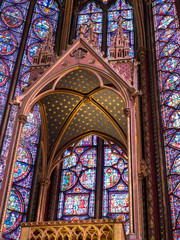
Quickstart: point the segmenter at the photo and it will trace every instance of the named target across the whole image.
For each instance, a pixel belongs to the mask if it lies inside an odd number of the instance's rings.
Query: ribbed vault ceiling
[[[41,101],[46,118],[46,126],[43,128],[47,131],[49,147],[49,153],[56,145],[56,151],[73,139],[85,133],[90,131],[102,133],[111,136],[119,141],[124,145],[126,145],[126,136],[127,132],[126,119],[124,112],[125,105],[121,97],[117,93],[112,90],[101,87],[97,76],[93,73],[87,70],[79,69],[70,72],[60,79],[56,85],[55,90],[48,95],[43,97]],[[103,81],[109,82],[109,80],[103,79]]]

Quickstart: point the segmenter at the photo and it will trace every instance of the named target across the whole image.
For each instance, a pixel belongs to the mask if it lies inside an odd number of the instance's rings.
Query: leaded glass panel
[[[180,183],[180,167],[179,169],[180,161],[180,122],[180,111],[179,113],[180,105],[180,66],[180,46],[179,23],[176,6],[176,0],[159,0],[153,2],[153,8],[152,8],[154,19],[155,40],[156,46],[156,51],[158,75],[158,81],[160,102],[163,131],[165,155],[167,176],[168,188],[172,223],[173,239],[180,239],[180,227],[179,223],[180,207],[179,203],[180,201],[179,187]]]
[[[60,186],[60,191],[58,209],[58,213],[57,215],[58,219],[70,220],[75,219],[81,219],[94,218],[95,200],[95,192],[96,176],[97,154],[97,148],[96,141],[94,145],[95,136],[90,136],[81,140],[76,146],[74,150],[72,155],[70,157],[69,154],[70,150],[66,150],[63,156],[65,158],[62,165],[62,170]]]
[[[93,2],[91,2],[89,3],[83,7],[83,9],[79,12],[78,17],[78,21],[77,28],[79,28],[81,24],[85,27],[87,33],[88,26],[91,24],[89,23],[93,23],[93,29],[95,33],[96,33],[98,38],[97,39],[98,45],[101,46],[102,38],[102,19],[103,15],[102,14],[102,10],[98,5]],[[77,37],[78,35],[78,30],[77,32]]]
[[[2,118],[9,90],[10,82],[12,76],[17,55],[21,40],[21,38],[24,27],[25,19],[26,21],[27,10],[29,6],[29,1],[26,0],[18,2],[14,0],[8,0],[2,2],[0,9],[0,16],[1,14],[0,21],[0,124]],[[2,180],[0,176],[0,189]]]
[[[20,239],[20,222],[25,221],[28,207],[30,192],[32,181],[35,161],[37,153],[37,149],[39,140],[39,132],[41,120],[39,107],[37,105],[33,107],[33,112],[30,112],[27,119],[27,122],[23,128],[21,136],[21,143],[19,147],[17,161],[15,167],[13,182],[13,186],[11,192],[12,197],[10,196],[8,207],[8,212],[7,210],[6,216],[4,234],[5,239]],[[19,80],[17,84],[16,89],[15,96],[22,94],[22,89],[27,85],[29,77],[29,68],[31,64],[32,58],[37,49],[39,44],[43,43],[50,29],[52,29],[55,37],[55,33],[59,14],[59,9],[57,4],[54,0],[50,0],[42,1],[38,0],[35,6],[31,24],[21,67],[20,72]],[[2,151],[1,161],[3,161],[2,170],[4,170],[6,162],[6,158],[8,153],[17,110],[17,106],[12,106]],[[18,199],[22,206],[21,211],[17,209],[16,198]],[[3,172],[0,176],[3,178]]]

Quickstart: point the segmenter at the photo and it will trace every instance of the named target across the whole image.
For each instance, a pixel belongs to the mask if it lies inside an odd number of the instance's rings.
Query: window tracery
[[[102,202],[102,206],[99,208],[103,210],[98,217],[103,218],[120,218],[122,217],[126,224],[126,230],[128,233],[129,223],[129,204],[128,181],[128,166],[126,154],[116,145],[112,143],[112,150],[105,140],[100,148],[97,136],[93,135],[80,141],[76,146],[68,148],[63,154],[62,173],[61,171],[60,189],[57,218],[65,220],[81,220],[91,218],[95,218],[96,206],[96,201]],[[97,158],[101,147],[103,148],[104,155],[102,159]],[[97,179],[102,178],[101,186],[97,186]],[[97,192],[100,191],[101,199],[97,199]],[[99,175],[99,167],[102,163],[102,171]]]

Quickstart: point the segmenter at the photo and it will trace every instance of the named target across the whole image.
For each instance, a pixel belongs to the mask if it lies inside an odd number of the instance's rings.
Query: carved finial
[[[146,55],[146,50],[147,52],[146,48],[142,47],[140,47],[137,52],[140,60],[142,61],[142,59],[143,61]]]
[[[84,38],[86,30],[83,24],[81,24],[79,28],[76,30],[79,30],[79,34],[78,32],[79,38]]]

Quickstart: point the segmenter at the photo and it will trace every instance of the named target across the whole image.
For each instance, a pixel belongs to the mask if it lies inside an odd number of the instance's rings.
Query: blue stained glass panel
[[[13,6],[9,7],[9,6],[5,8],[4,8],[1,14],[2,19],[6,26],[7,25],[9,27],[19,27],[23,22],[23,15],[20,10],[16,7],[11,7]]]
[[[104,172],[103,176],[104,180],[103,187],[103,207],[102,211],[103,217],[117,218],[122,217],[124,218],[126,229],[126,233],[130,232],[129,231],[128,223],[129,217],[129,203],[128,180],[128,169],[127,160],[126,162],[127,157],[125,153],[122,150],[122,149],[112,143],[113,145],[113,152],[112,152],[110,147],[105,145],[104,150]]]
[[[89,169],[85,171],[84,171],[81,176],[80,179],[80,183],[83,184],[81,185],[87,189],[95,190],[95,186],[96,170],[94,169]]]
[[[71,168],[72,167],[76,165],[78,160],[78,158],[76,154],[71,155],[73,156],[67,157],[65,158],[63,162],[63,169]]]
[[[27,10],[29,6],[29,1],[23,1],[16,3],[16,1],[7,0],[2,2],[0,9],[0,124],[3,115],[9,90],[10,83],[14,68],[14,66],[17,56],[18,49],[20,45],[21,38],[24,27],[25,19],[26,21]],[[1,186],[1,179],[0,184]]]
[[[104,188],[107,189],[112,187],[119,181],[120,177],[120,175],[117,169],[109,167],[106,167],[104,170]]]
[[[73,172],[68,170],[64,170],[62,176],[62,189],[63,191],[66,190],[70,189],[75,184],[77,180],[76,174]]]
[[[127,193],[118,193],[110,192],[109,197],[109,203],[110,213],[128,213],[129,211],[129,194]]]
[[[65,201],[64,214],[68,216],[69,215],[84,215],[88,213],[88,203],[89,195],[87,194],[80,194],[76,195],[66,195],[65,197]]]
[[[37,145],[39,137],[39,130],[41,121],[40,120],[40,115],[36,113],[39,108],[35,106],[32,112],[31,111],[27,118],[27,122],[24,126],[21,137],[21,142],[18,150],[18,154],[13,178],[13,186],[9,200],[8,206],[8,210],[6,216],[4,232],[4,236],[7,238],[12,238],[12,236],[16,236],[16,239],[20,239],[20,232],[16,229],[20,228],[20,224],[23,220],[23,216],[27,214],[32,178],[34,163],[35,158],[36,154]],[[24,132],[27,133],[27,125],[30,132],[32,126],[32,131],[35,136],[36,134],[36,144],[34,144],[34,139],[30,133],[28,139]],[[34,125],[36,125],[36,130],[34,130]]]

